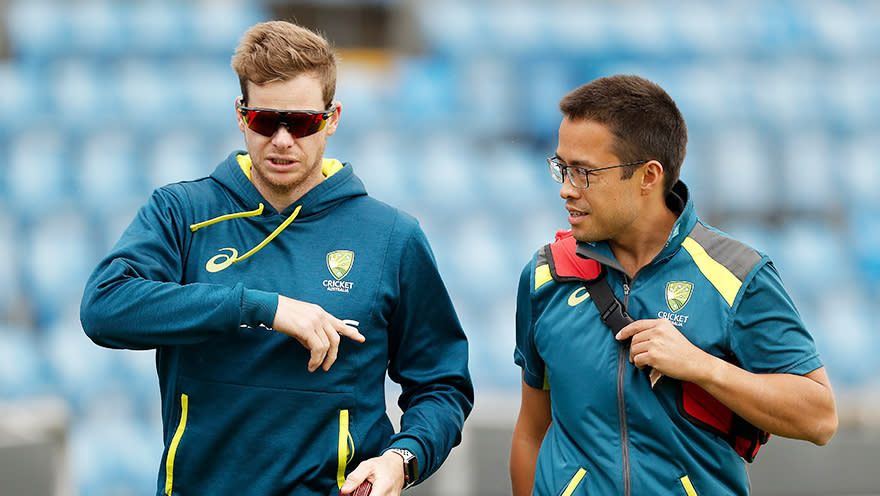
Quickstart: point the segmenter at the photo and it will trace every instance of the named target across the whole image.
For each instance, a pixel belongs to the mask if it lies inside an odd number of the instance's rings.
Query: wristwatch
[[[404,466],[404,484],[403,489],[406,489],[414,484],[419,475],[418,461],[415,455],[410,450],[399,448],[390,448],[388,451],[394,452],[402,457]]]

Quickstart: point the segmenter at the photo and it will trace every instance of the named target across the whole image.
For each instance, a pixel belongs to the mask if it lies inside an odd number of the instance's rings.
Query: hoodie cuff
[[[380,453],[380,455],[392,448],[406,449],[415,455],[418,463],[418,470],[419,474],[416,483],[424,479],[426,474],[428,474],[426,463],[426,454],[420,443],[416,439],[409,437],[401,437],[394,440],[391,445]]]
[[[242,295],[242,302],[241,306],[242,316],[241,315],[242,323],[254,327],[261,325],[271,328],[276,314],[278,302],[278,294],[276,293],[250,289],[244,289]]]

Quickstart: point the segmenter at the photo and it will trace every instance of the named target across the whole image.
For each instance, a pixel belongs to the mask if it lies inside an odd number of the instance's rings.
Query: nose
[[[292,146],[295,142],[295,139],[285,125],[281,124],[273,135],[272,138],[272,144],[280,148]]]
[[[566,199],[575,197],[580,195],[581,190],[577,188],[573,187],[570,180],[567,175],[568,174],[563,174],[563,180],[560,186],[559,194],[561,198]]]

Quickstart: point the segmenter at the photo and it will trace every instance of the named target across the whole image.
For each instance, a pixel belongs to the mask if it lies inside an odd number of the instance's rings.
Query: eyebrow
[[[584,168],[588,170],[598,168],[595,165],[588,161],[578,160],[568,161],[559,156],[558,153],[554,153],[554,157],[563,163],[564,165]]]

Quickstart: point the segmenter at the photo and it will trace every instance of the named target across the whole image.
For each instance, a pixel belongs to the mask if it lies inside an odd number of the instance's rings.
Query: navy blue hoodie
[[[409,449],[417,456],[422,480],[436,470],[459,440],[463,423],[473,404],[473,390],[467,366],[467,342],[425,236],[414,218],[370,197],[350,165],[325,159],[324,170],[329,177],[284,211],[276,212],[250,182],[250,159],[242,151],[231,154],[210,177],[168,185],[155,191],[109,254],[99,264],[86,285],[81,308],[82,328],[95,343],[112,348],[155,349],[161,394],[165,451],[159,472],[157,494],[194,495],[336,495],[348,471],[391,446]],[[319,305],[338,318],[355,320],[366,341],[361,344],[343,337],[336,362],[329,371],[307,372],[309,353],[297,340],[269,329],[274,318],[278,294]],[[385,373],[403,388],[398,402],[404,413],[397,435],[385,412]]]

